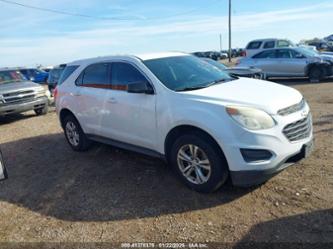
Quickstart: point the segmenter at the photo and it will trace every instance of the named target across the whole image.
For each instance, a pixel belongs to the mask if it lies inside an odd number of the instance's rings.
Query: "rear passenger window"
[[[257,59],[272,58],[276,58],[275,50],[266,50],[268,51],[264,51],[252,57],[253,58]]]
[[[109,79],[109,64],[107,63],[100,63],[98,64],[94,64],[89,66],[85,69],[83,73],[78,79],[78,81],[81,81],[81,85],[84,86],[89,87],[104,88],[108,88],[110,84]]]
[[[258,41],[254,42],[250,42],[248,46],[247,45],[247,49],[259,49],[262,43],[261,41]]]
[[[131,84],[143,82],[147,82],[147,80],[144,75],[140,72],[133,66],[129,64],[125,63],[112,63],[111,82],[111,88],[115,90],[122,90],[126,91],[129,84]]]
[[[264,47],[265,49],[274,48],[275,44],[275,41],[267,41],[269,42],[265,42]]]

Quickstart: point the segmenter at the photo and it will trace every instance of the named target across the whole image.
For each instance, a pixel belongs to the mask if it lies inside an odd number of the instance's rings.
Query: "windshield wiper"
[[[208,87],[206,85],[202,86],[202,85],[199,86],[187,87],[179,89],[176,89],[176,91],[186,91],[197,90],[202,89]]]

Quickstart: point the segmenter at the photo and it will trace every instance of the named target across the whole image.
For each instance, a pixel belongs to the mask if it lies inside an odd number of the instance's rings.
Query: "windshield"
[[[211,65],[203,60],[193,56],[187,55],[189,56],[179,56],[147,60],[143,62],[161,82],[167,87],[172,90],[177,91],[182,91],[193,90],[208,87],[215,84],[222,82],[229,81],[234,79],[227,73],[222,71],[216,67]]]
[[[296,50],[300,53],[308,57],[315,57],[320,55],[315,51],[311,49],[301,48],[297,48]]]
[[[0,71],[0,84],[10,83],[15,82],[19,82],[26,81],[25,77],[18,71],[13,70],[10,70],[6,71]]]

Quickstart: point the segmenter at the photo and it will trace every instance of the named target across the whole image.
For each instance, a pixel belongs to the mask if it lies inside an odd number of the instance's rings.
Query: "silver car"
[[[271,49],[263,51],[251,57],[242,58],[238,63],[238,66],[247,67],[255,67],[263,70],[267,78],[270,77],[309,77],[311,81],[318,81],[328,76],[332,76],[333,66],[333,56],[325,55],[312,50],[296,47],[298,48],[287,48]]]

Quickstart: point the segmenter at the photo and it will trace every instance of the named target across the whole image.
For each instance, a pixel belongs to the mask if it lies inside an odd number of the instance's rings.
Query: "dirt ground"
[[[294,87],[303,93],[311,106],[314,122],[315,150],[309,158],[287,169],[263,185],[255,188],[235,188],[229,185],[212,194],[199,194],[184,187],[162,161],[137,154],[103,145],[96,145],[88,153],[76,153],[71,150],[66,142],[54,111],[43,117],[37,117],[30,113],[0,119],[0,144],[9,173],[10,179],[0,183],[0,242],[161,242],[246,242],[250,241],[263,242],[333,242],[333,82],[326,81],[319,84],[310,84],[301,80],[295,81],[281,80],[280,83]]]

